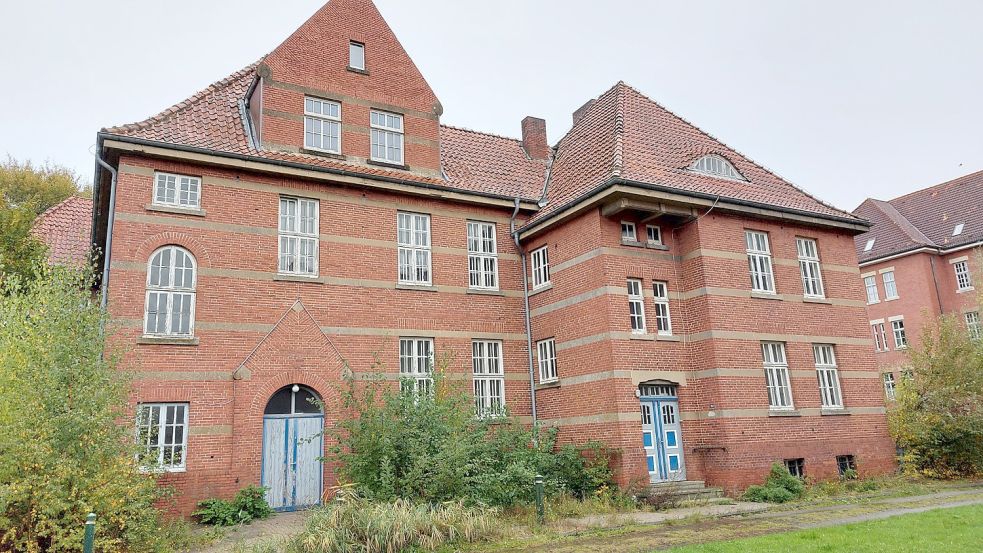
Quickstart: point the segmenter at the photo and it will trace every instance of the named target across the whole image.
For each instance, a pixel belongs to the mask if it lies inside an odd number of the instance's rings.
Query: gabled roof
[[[854,210],[854,214],[869,219],[872,224],[871,230],[854,238],[860,262],[870,261],[922,247],[929,247],[944,250],[983,241],[983,171],[974,173],[887,201],[868,199]],[[863,251],[869,239],[875,239],[871,251]],[[956,236],[952,236],[957,224],[963,224],[962,232]]]
[[[546,173],[547,161],[531,159],[522,148],[521,140],[443,125],[440,129],[440,142],[442,170],[447,181],[457,187],[478,189],[501,195],[534,199],[538,198],[541,192]]]
[[[35,221],[32,233],[49,247],[49,260],[53,263],[71,265],[80,265],[88,262],[91,248],[90,232],[92,221],[92,199],[77,196],[72,196],[42,213]]]
[[[722,199],[757,203],[816,215],[863,222],[852,215],[824,203],[747,158],[623,82],[619,82],[581,111],[580,118],[557,146],[548,189],[548,206],[535,216],[537,220],[562,207],[587,195],[608,180],[614,178],[672,188],[684,192],[715,196]],[[688,169],[694,161],[707,154],[716,154],[728,160],[747,180],[721,178],[698,173]]]

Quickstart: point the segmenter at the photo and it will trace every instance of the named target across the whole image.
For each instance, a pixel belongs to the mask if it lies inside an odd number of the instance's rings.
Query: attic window
[[[350,53],[349,68],[360,70],[365,70],[365,45],[355,41],[350,41],[349,55]]]
[[[875,238],[870,238],[867,242],[864,249],[864,252],[867,252],[871,251],[873,247],[875,242]]]
[[[963,231],[964,227],[964,223],[960,223],[956,225],[955,226],[952,235],[952,236],[956,236],[960,235]]]
[[[709,154],[702,157],[697,160],[690,166],[690,170],[708,175],[738,180],[746,180],[728,160],[718,155]]]

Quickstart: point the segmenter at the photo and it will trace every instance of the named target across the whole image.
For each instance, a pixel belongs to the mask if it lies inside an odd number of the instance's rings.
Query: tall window
[[[882,277],[885,293],[885,299],[896,299],[899,297],[895,280],[894,271],[887,271],[882,273]],[[876,284],[874,288],[876,294]]]
[[[177,246],[165,246],[154,252],[149,260],[148,267],[144,331],[146,335],[161,336],[189,337],[193,335],[194,327],[195,294],[196,284],[196,264],[192,255],[186,250]]]
[[[902,349],[907,347],[907,340],[903,320],[898,319],[891,321],[891,325],[895,344],[895,349]]]
[[[472,288],[493,290],[498,288],[498,275],[496,229],[494,223],[472,222],[468,221],[467,228],[469,271],[469,286]]]
[[[972,288],[972,282],[967,261],[960,261],[955,263],[954,262],[954,267],[957,283],[958,290],[968,290]]]
[[[403,164],[403,115],[377,111],[370,111],[371,133],[371,160],[399,164]]]
[[[653,245],[662,245],[661,227],[652,225],[647,225],[646,228],[647,240],[648,244]]]
[[[785,353],[785,344],[780,342],[761,342],[770,408],[776,410],[792,410],[793,405],[788,366]]]
[[[364,70],[365,68],[365,45],[359,42],[354,41],[350,41],[350,52],[349,67],[353,69]]]
[[[964,314],[967,330],[971,338],[976,339],[980,339],[983,334],[983,327],[981,327],[981,323],[980,316],[978,311],[974,311],[972,312],[968,312]]]
[[[550,271],[547,245],[535,250],[530,253],[531,260],[533,283],[533,289],[542,287],[550,283]]]
[[[429,338],[400,338],[400,390],[405,391],[411,391],[418,394],[432,394],[433,372],[433,340]]]
[[[319,200],[285,197],[280,197],[279,231],[279,273],[286,274],[308,276],[318,276],[319,227]]]
[[[761,351],[764,358],[765,374],[768,385],[768,406],[773,409],[786,410],[792,409],[792,387],[788,372],[788,363],[785,359],[785,344],[781,342],[761,342]]]
[[[672,335],[672,329],[669,306],[669,300],[666,282],[657,281],[653,283],[653,291],[658,335]]]
[[[642,284],[640,280],[634,279],[628,279],[627,283],[630,323],[632,333],[639,334],[644,334],[646,331],[644,308],[644,299],[642,293]]]
[[[200,194],[201,178],[195,177],[165,173],[155,173],[154,194],[152,204],[157,205],[193,209],[200,209]]]
[[[879,301],[878,291],[877,287],[875,275],[871,275],[864,278],[864,282],[867,296],[867,303],[870,304],[878,303]]]
[[[883,322],[871,323],[871,329],[875,344],[875,350],[880,352],[889,350],[884,323]]]
[[[894,376],[892,372],[887,372],[882,375],[883,382],[885,393],[886,399],[893,401],[896,399],[896,384]]]
[[[755,231],[746,231],[746,245],[752,285],[752,290],[758,292],[775,293],[775,288],[770,247],[767,233]]]
[[[477,414],[482,417],[497,416],[503,414],[505,405],[504,386],[505,385],[501,342],[495,341],[482,341],[476,340],[472,342],[474,393]]]
[[[423,285],[431,285],[431,258],[430,215],[400,212],[397,214],[398,268],[398,279],[400,283]]]
[[[555,340],[552,338],[537,342],[537,354],[540,383],[554,382],[558,379],[557,362],[555,344]]]
[[[311,149],[337,154],[341,154],[341,103],[309,97],[305,97],[305,147]]]
[[[835,356],[833,346],[824,344],[815,344],[813,348],[821,399],[822,408],[842,408],[843,406]]]
[[[815,240],[806,238],[797,238],[796,241],[798,258],[803,286],[803,294],[807,297],[820,298],[824,297],[824,291],[821,273],[817,244]]]
[[[185,470],[188,428],[188,403],[144,403],[137,406],[136,427],[136,443],[142,449],[139,460],[140,466],[146,470],[160,469],[170,471]]]
[[[621,224],[621,238],[623,241],[636,242],[637,240],[636,228],[634,223],[630,222],[622,221]]]

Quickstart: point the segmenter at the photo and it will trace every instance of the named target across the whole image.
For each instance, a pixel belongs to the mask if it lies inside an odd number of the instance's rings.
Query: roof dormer
[[[699,158],[689,166],[689,170],[695,172],[719,178],[746,181],[747,179],[736,169],[732,163],[722,156],[714,154],[708,154]]]

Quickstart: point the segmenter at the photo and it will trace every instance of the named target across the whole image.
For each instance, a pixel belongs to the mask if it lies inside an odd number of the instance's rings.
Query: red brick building
[[[877,363],[881,369],[886,398],[893,399],[895,384],[906,360],[905,349],[909,344],[917,344],[924,327],[935,323],[940,315],[953,314],[959,317],[970,334],[979,337],[983,332],[980,317],[980,295],[973,285],[979,279],[980,248],[983,244],[983,170],[887,201],[867,199],[853,213],[872,222],[871,229],[855,238]]]
[[[784,460],[808,477],[825,478],[854,465],[862,472],[886,472],[894,463],[852,238],[868,229],[865,220],[822,203],[620,82],[576,111],[571,130],[551,148],[543,119],[522,120],[520,140],[440,125],[443,107],[370,0],[332,0],[269,55],[146,121],[100,131],[98,152],[118,173],[114,191],[110,171],[96,169],[94,243],[104,250],[111,225],[109,307],[136,373],[133,401],[139,436],[181,493],[181,508],[254,482],[268,485],[272,504],[286,509],[314,503],[335,477],[313,460],[325,444],[301,440],[339,417],[338,388],[348,370],[357,379],[382,378],[425,390],[434,361],[455,381],[474,391],[480,411],[492,414],[503,407],[528,422],[559,427],[562,441],[602,440],[620,450],[619,481],[704,480],[733,492],[763,479],[771,463]],[[323,414],[306,401],[311,395],[325,400]]]

